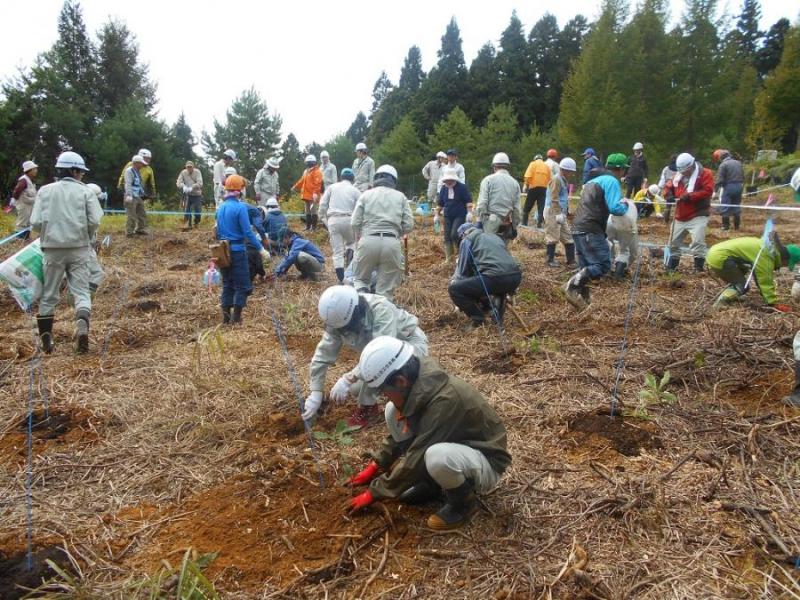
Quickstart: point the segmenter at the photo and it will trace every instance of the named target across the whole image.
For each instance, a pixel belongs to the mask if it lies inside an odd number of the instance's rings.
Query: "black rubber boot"
[[[627,271],[627,266],[625,262],[616,261],[615,264],[615,270],[614,268],[613,279],[620,280],[624,279]]]
[[[439,500],[443,497],[443,491],[431,478],[427,477],[425,479],[404,491],[399,497],[400,502],[413,505],[423,504],[434,501]]]
[[[232,306],[221,306],[222,318],[222,324],[227,325],[231,323],[231,312]]]
[[[548,267],[552,267],[554,268],[559,266],[558,262],[555,259],[555,252],[556,244],[546,244],[546,254],[547,258],[546,263]]]
[[[478,509],[473,480],[467,479],[462,485],[454,489],[445,490],[446,504],[436,513],[428,518],[427,523],[428,527],[435,530],[450,530],[459,528],[466,524]]]
[[[353,259],[354,253],[353,249],[347,249],[345,252],[345,268],[349,266]]]
[[[521,225],[522,224],[524,226],[528,226],[529,216],[530,212],[523,212]]]
[[[740,229],[741,219],[739,214],[733,216],[733,226],[734,230],[738,231]]]
[[[54,320],[54,316],[39,316],[37,319],[38,332],[42,351],[50,355],[54,349],[54,344],[52,331]]]
[[[704,257],[694,257],[694,269],[695,273],[701,273],[704,271],[705,259]]]
[[[340,284],[343,283],[344,279],[344,268],[339,267],[341,268],[335,268],[336,275],[338,280]]]
[[[318,221],[318,215],[311,215],[311,223],[312,223],[311,227],[311,231],[315,231],[317,229]]]
[[[669,274],[676,271],[680,263],[680,257],[671,256],[668,261],[666,269]]]
[[[496,313],[496,318],[500,320],[498,324],[502,326],[506,304],[506,294],[500,295],[494,295],[491,297],[491,301],[494,308],[493,315]]]
[[[90,311],[87,309],[79,309],[76,314],[75,350],[77,353],[84,354],[88,352],[89,346],[89,329]]]
[[[795,408],[800,408],[800,364],[796,360],[794,369],[795,373],[795,386],[791,394],[783,399],[783,402],[788,405]]]
[[[239,324],[243,321],[241,317],[243,308],[242,306],[234,306],[232,311],[231,320],[231,324]]]
[[[575,265],[575,244],[566,244],[564,245],[566,257],[566,261],[567,266],[571,266]]]
[[[721,227],[723,231],[728,231],[730,228],[730,218],[727,216],[722,216],[721,220],[722,222],[722,227]]]

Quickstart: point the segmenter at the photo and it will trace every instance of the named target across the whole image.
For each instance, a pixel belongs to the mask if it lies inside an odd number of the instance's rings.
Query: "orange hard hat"
[[[246,185],[245,179],[239,175],[229,175],[226,179],[224,183],[224,189],[232,191],[241,191],[245,189]]]
[[[548,158],[552,158],[554,159],[558,157],[558,151],[552,148],[547,151],[547,156]]]

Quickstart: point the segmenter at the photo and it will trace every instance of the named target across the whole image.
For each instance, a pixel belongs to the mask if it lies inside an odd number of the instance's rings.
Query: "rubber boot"
[[[448,241],[444,242],[445,258],[445,263],[449,265],[452,261],[453,249],[453,245]]]
[[[435,530],[450,530],[459,528],[466,524],[478,509],[477,499],[474,490],[474,485],[472,479],[467,479],[461,486],[445,491],[447,502],[438,512],[428,518],[427,523],[428,527]]]
[[[342,284],[344,280],[344,268],[338,267],[339,268],[335,268],[335,270],[336,276],[340,284]]]
[[[523,212],[521,225],[522,224],[524,226],[528,226],[529,216],[530,213],[528,212]]]
[[[795,408],[800,408],[800,364],[796,360],[795,363],[794,369],[795,375],[795,386],[791,394],[783,399],[783,402],[788,405]]]
[[[733,215],[733,227],[736,232],[740,229],[741,220],[740,215],[736,214],[737,215]]]
[[[546,263],[548,267],[554,268],[559,266],[558,262],[555,259],[555,255],[556,243],[546,244],[546,254],[547,258]]]
[[[701,273],[704,271],[705,259],[704,257],[694,257],[694,269],[695,273]]]
[[[578,309],[582,310],[587,307],[590,302],[590,298],[587,285],[589,278],[588,271],[584,268],[570,278],[563,288],[567,299],[570,303]]]
[[[349,266],[352,261],[354,256],[354,250],[350,248],[345,251],[345,268]]]
[[[89,329],[90,311],[87,309],[79,309],[76,313],[75,351],[78,353],[83,354],[88,353],[89,345]]]
[[[42,351],[50,355],[54,349],[54,344],[52,331],[54,320],[54,316],[37,316],[37,323],[40,342]]]
[[[730,228],[730,218],[726,215],[727,216],[722,216],[721,221],[722,219],[722,224],[721,229],[724,231],[728,231]]]
[[[222,318],[222,324],[227,325],[231,323],[231,312],[232,306],[221,306]]]
[[[440,486],[433,481],[428,475],[423,480],[412,486],[403,492],[399,497],[399,501],[406,504],[414,505],[423,504],[441,499],[443,495],[443,491]]]
[[[309,231],[311,226],[311,219],[309,214],[305,214],[303,218],[303,221],[305,225],[304,230],[305,231]]]
[[[241,316],[243,308],[242,306],[234,306],[232,311],[231,318],[231,324],[238,325],[236,324],[241,324],[242,320]]]
[[[317,227],[318,221],[318,215],[312,213],[311,218],[311,227],[310,231],[315,231]]]
[[[613,278],[617,280],[621,280],[625,278],[627,270],[627,264],[623,262],[617,261],[619,262],[615,262],[615,269],[613,274]]]
[[[670,256],[667,264],[666,271],[669,273],[675,272],[680,264],[680,257]]]
[[[572,266],[576,264],[575,257],[575,245],[571,243],[564,245],[566,257],[566,261],[567,266]]]
[[[505,311],[506,303],[506,294],[500,295],[494,295],[490,298],[494,307],[494,312],[496,312],[496,318],[499,319],[499,325],[502,326]]]

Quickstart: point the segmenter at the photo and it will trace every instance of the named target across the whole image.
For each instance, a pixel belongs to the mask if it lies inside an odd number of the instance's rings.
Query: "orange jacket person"
[[[323,177],[315,156],[310,154],[305,157],[306,168],[300,179],[291,188],[301,191],[301,197],[305,204],[305,231],[314,231],[318,221],[318,209],[319,203],[323,190]]]

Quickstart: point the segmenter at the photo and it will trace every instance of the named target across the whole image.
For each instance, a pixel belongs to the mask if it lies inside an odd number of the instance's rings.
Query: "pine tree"
[[[515,166],[519,166],[520,157],[515,155],[516,144],[519,134],[518,116],[510,104],[505,103],[494,106],[488,116],[486,124],[481,130],[478,138],[477,159],[480,165],[490,165],[494,154],[498,152],[506,152]]]
[[[487,41],[481,48],[470,66],[467,79],[465,97],[463,104],[463,108],[471,121],[477,125],[483,125],[492,106],[496,101],[499,88],[499,77],[494,46]]]
[[[523,30],[523,26],[517,15],[513,10],[508,27],[501,33],[500,48],[497,54],[496,63],[499,70],[500,88],[498,99],[501,103],[511,104],[516,111],[522,127],[527,128],[538,116],[535,112],[535,107],[541,103],[538,97],[534,72],[531,63],[528,46]]]
[[[561,36],[556,19],[553,15],[546,13],[532,28],[528,37],[528,50],[532,64],[533,78],[535,84],[534,103],[532,108],[536,122],[545,127],[552,126],[558,114],[558,103],[560,96],[564,72],[561,42]],[[533,123],[528,122],[526,129]]]
[[[48,54],[48,62],[62,79],[66,87],[68,94],[65,100],[82,104],[94,98],[94,89],[96,82],[96,50],[89,37],[83,17],[83,12],[79,2],[72,0],[65,0],[58,18],[58,37],[52,49]]]
[[[756,62],[759,78],[763,79],[768,74],[779,64],[783,49],[785,36],[791,27],[789,20],[784,17],[772,25],[766,35],[763,46],[757,53]]]
[[[373,87],[372,96],[373,100],[372,104],[371,113],[373,115],[379,110],[383,102],[394,87],[387,75],[385,71],[382,71],[379,77],[376,81]]]
[[[297,139],[293,133],[289,133],[286,139],[281,146],[280,153],[282,159],[280,171],[280,186],[282,194],[288,194],[295,182],[299,179],[303,172],[304,168],[304,156],[301,151],[299,143]]]
[[[479,173],[486,174],[487,165],[480,165],[480,161],[477,156],[478,146],[478,131],[461,108],[454,108],[446,118],[435,124],[432,132],[428,137],[428,154],[434,154],[438,151],[444,149],[455,148],[459,154],[459,161],[464,165],[468,184],[472,188],[476,189],[481,178],[475,179]]]
[[[359,111],[354,120],[347,130],[345,134],[351,141],[354,147],[358,143],[365,141],[369,128],[369,123],[367,117],[363,112]]]
[[[380,164],[390,164],[398,170],[398,186],[409,196],[415,195],[426,189],[427,185],[421,175],[421,166],[424,162],[424,147],[410,118],[406,116],[400,122],[386,137],[380,147],[376,149],[375,160]]]
[[[173,154],[180,160],[184,162],[188,160],[196,161],[197,159],[194,149],[196,142],[191,128],[186,120],[184,113],[182,111],[175,123],[170,130],[170,134],[172,142]]]
[[[764,36],[764,32],[760,31],[758,27],[761,16],[761,8],[758,0],[743,0],[742,10],[737,21],[736,30],[736,38],[739,48],[740,55],[750,61],[755,61],[761,38]]]
[[[419,47],[414,44],[409,50],[404,62],[400,75],[398,88],[412,94],[417,92],[420,88],[425,79],[426,75],[422,67],[421,52]]]

